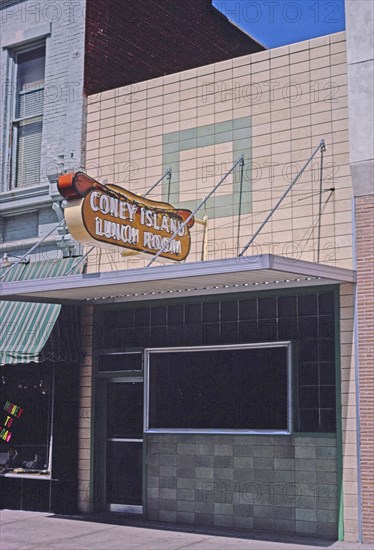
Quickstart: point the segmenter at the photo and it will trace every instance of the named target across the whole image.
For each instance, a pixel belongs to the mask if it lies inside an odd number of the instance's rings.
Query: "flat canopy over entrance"
[[[276,288],[287,288],[345,283],[354,283],[356,279],[354,271],[342,268],[265,254],[260,256],[236,258],[232,259],[168,265],[127,270],[62,276],[38,280],[26,280],[21,282],[9,282],[0,284],[1,300],[30,301],[52,303],[90,304],[94,305],[174,297],[215,294]]]

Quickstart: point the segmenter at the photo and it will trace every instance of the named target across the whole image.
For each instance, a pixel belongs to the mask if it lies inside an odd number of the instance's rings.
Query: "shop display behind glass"
[[[8,414],[4,408],[6,402],[13,403],[24,410],[19,418],[13,418],[13,423],[9,430],[11,436],[8,442],[0,439],[0,467],[3,472],[10,472],[15,470],[28,472],[43,471],[48,470],[49,450],[51,423],[51,396],[53,367],[45,365],[30,364],[32,365],[18,365],[10,367],[1,367],[2,390],[1,395],[1,420],[3,424]]]

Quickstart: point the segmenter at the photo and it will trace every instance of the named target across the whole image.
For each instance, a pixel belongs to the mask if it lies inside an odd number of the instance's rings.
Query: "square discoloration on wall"
[[[208,259],[223,259],[236,256],[248,241],[295,177],[323,138],[326,142],[321,201],[320,194],[320,158],[318,154],[247,252],[249,256],[267,253],[345,267],[352,267],[351,198],[352,194],[348,152],[348,126],[347,93],[344,32],[289,46],[274,49],[139,83],[134,90],[120,88],[88,98],[87,170],[94,178],[118,184],[137,193],[145,193],[171,166],[173,170],[170,188],[166,180],[152,192],[151,198],[167,200],[177,206],[194,208],[230,169],[240,153],[244,153],[245,165],[241,174],[239,166],[207,203],[208,223]],[[125,260],[108,256],[103,251],[100,265],[109,270],[118,262],[123,267],[142,267],[145,261],[137,257]],[[203,232],[200,226],[194,227],[189,261],[202,260]],[[96,270],[97,260],[92,260],[89,270]],[[197,217],[205,215],[202,209]]]

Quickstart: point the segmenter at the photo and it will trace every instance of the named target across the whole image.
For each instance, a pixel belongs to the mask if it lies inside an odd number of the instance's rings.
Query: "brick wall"
[[[147,492],[146,511],[147,519],[196,525],[230,527],[261,531],[282,532],[323,536],[333,538],[337,537],[338,496],[335,437],[246,436],[234,435],[160,435],[147,435]]]
[[[96,93],[156,77],[263,50],[262,46],[243,32],[212,6],[212,0],[125,0],[87,0],[87,20],[85,74],[85,88],[88,94]]]
[[[359,336],[358,346],[359,360],[360,396],[361,456],[362,496],[362,511],[363,517],[362,524],[364,542],[374,541],[374,406],[374,293],[374,195],[366,195],[355,198],[356,232],[357,281],[358,330]]]

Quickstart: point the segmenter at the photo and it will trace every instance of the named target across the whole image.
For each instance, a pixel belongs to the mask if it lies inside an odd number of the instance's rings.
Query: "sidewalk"
[[[103,514],[94,518],[59,516],[45,513],[2,510],[1,513],[0,550],[27,550],[44,548],[48,550],[66,550],[70,549],[83,550],[181,550],[187,548],[194,550],[315,550],[323,549],[334,550],[372,550],[374,546],[310,539],[277,537],[263,534],[260,541],[256,538],[249,538],[250,534],[241,532],[234,536],[222,530],[196,532],[184,526],[180,528],[148,522],[135,520],[113,524],[113,515],[109,518]],[[107,518],[112,523],[107,523]]]

